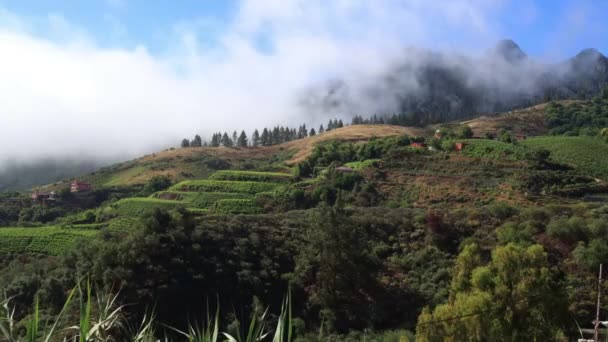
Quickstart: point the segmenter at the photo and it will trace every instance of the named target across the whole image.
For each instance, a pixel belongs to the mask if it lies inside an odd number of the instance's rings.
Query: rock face
[[[347,77],[343,79],[334,79],[325,86],[312,89],[306,92],[302,104],[310,113],[347,116],[356,114],[361,115],[405,113],[413,118],[411,124],[424,124],[464,118],[476,115],[502,112],[531,106],[551,100],[572,99],[588,99],[600,93],[604,87],[608,87],[608,59],[596,49],[585,49],[571,59],[556,64],[546,64],[528,57],[513,40],[503,40],[480,57],[453,55],[417,49],[408,49],[399,60],[374,77]]]

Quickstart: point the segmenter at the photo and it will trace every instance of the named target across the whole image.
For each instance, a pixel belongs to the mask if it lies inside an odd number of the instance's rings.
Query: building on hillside
[[[352,168],[344,166],[340,166],[335,168],[336,172],[343,173],[352,173],[355,171]]]
[[[34,202],[41,203],[45,203],[49,201],[54,201],[57,199],[55,198],[56,194],[54,191],[49,193],[48,193],[36,191],[31,195],[31,197]]]
[[[72,193],[87,192],[92,190],[92,185],[91,183],[76,181],[75,181],[71,183],[71,187],[70,189]]]
[[[416,148],[426,148],[427,146],[427,144],[418,142],[411,142],[410,145],[411,147]]]
[[[515,137],[517,141],[522,141],[527,139],[527,136],[526,135],[518,134],[520,135],[516,135]]]

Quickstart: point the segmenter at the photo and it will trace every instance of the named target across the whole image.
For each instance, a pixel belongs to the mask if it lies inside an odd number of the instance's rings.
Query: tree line
[[[219,132],[213,133],[210,140],[203,139],[198,133],[192,140],[184,138],[181,143],[181,148],[196,147],[220,147],[241,148],[265,146],[270,146],[321,134],[325,132],[344,127],[344,122],[340,119],[330,119],[326,129],[322,123],[318,129],[312,128],[308,129],[305,124],[300,125],[297,129],[283,126],[276,126],[272,128],[265,127],[261,130],[255,129],[250,138],[243,129],[240,134],[235,130],[231,135],[227,132]]]

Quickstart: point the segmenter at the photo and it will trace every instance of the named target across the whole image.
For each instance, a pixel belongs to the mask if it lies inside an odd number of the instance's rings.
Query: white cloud
[[[314,119],[298,107],[298,91],[311,84],[357,71],[357,75],[375,75],[384,68],[387,62],[401,53],[404,46],[425,44],[434,48],[446,48],[452,45],[443,38],[456,32],[480,45],[495,39],[490,14],[500,5],[500,1],[455,1],[339,0],[243,0],[234,21],[217,34],[215,44],[201,44],[201,29],[213,23],[203,21],[206,25],[176,25],[175,37],[166,45],[171,48],[161,55],[151,55],[145,46],[129,49],[99,48],[85,31],[72,25],[59,15],[49,15],[48,29],[55,33],[48,38],[40,38],[27,29],[26,20],[0,9],[0,139],[0,161],[9,158],[31,158],[76,153],[93,153],[103,156],[140,153],[158,148],[161,144],[195,134],[279,124],[297,124]],[[265,48],[259,46],[263,39]]]

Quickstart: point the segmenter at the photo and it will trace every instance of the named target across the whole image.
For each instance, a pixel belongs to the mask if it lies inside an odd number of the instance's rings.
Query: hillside
[[[356,334],[333,339],[337,341],[359,341],[364,337],[356,332],[371,325],[386,336],[409,336],[424,319],[423,307],[458,309],[447,300],[457,290],[460,298],[470,293],[453,287],[460,261],[476,248],[478,268],[463,272],[478,273],[506,249],[520,267],[532,272],[540,268],[559,270],[564,277],[542,288],[569,287],[569,296],[562,296],[569,306],[556,309],[581,321],[593,312],[593,282],[579,283],[579,279],[593,278],[597,261],[606,259],[597,248],[606,244],[608,198],[607,143],[596,137],[547,136],[509,142],[487,139],[430,138],[424,130],[388,125],[352,125],[315,136],[273,146],[254,148],[187,148],[171,149],[103,169],[81,178],[95,183],[94,192],[63,195],[52,202],[38,203],[25,200],[0,201],[0,254],[0,287],[9,289],[6,295],[25,294],[13,300],[23,307],[34,301],[34,293],[26,291],[35,286],[47,292],[66,294],[73,281],[64,274],[71,271],[89,275],[93,281],[107,288],[121,287],[119,304],[155,302],[160,329],[169,324],[179,325],[200,312],[196,302],[203,293],[218,296],[221,323],[228,326],[235,306],[254,311],[251,298],[278,309],[287,287],[293,288],[294,316],[307,327],[319,327],[321,309],[332,311],[333,334]],[[542,113],[540,106],[521,112],[504,114],[503,123]],[[148,312],[145,303],[125,307],[132,316]],[[57,311],[61,303],[41,297],[41,305]],[[296,332],[306,340],[314,340],[315,328]],[[338,295],[339,303],[323,295],[325,287]],[[531,252],[540,255],[532,266],[525,261]],[[151,181],[154,176],[170,176],[162,182]],[[48,188],[66,188],[67,181]],[[525,287],[528,280],[515,279]],[[23,269],[36,271],[23,276]]]
[[[464,124],[470,126],[473,130],[475,136],[483,137],[488,133],[494,134],[502,129],[507,130],[515,135],[534,136],[545,135],[550,131],[548,120],[547,107],[549,103],[543,103],[534,106],[493,115],[483,115],[476,118],[464,121],[458,121],[458,124]],[[568,100],[556,101],[556,103],[566,106],[578,103],[582,101]]]
[[[98,187],[143,184],[155,176],[169,176],[175,181],[200,178],[204,178],[216,170],[225,169],[258,169],[268,171],[279,171],[288,172],[288,167],[305,159],[318,144],[333,140],[354,142],[390,136],[405,135],[415,136],[424,134],[424,130],[415,128],[386,125],[357,125],[343,127],[314,136],[278,145],[252,148],[218,148],[196,147],[171,149],[152,154],[127,162],[103,168],[91,174],[79,178],[91,182]],[[49,185],[45,189],[58,189],[66,186],[69,180]]]

